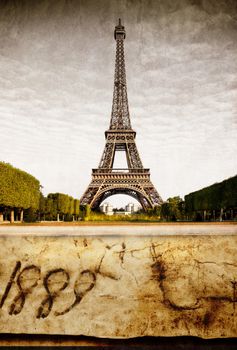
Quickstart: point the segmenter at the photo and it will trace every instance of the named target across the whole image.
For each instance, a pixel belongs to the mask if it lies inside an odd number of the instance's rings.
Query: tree
[[[60,219],[60,215],[61,215],[63,220],[64,220],[64,216],[69,213],[69,202],[70,204],[69,196],[65,194],[59,193],[50,193],[47,197],[53,199],[55,207],[56,207],[57,215],[57,221],[61,220]]]
[[[166,202],[162,204],[161,209],[161,217],[166,220],[169,221],[176,221],[181,219],[182,217],[182,208],[181,204],[183,201],[179,196],[175,196],[177,197],[168,198]]]
[[[19,169],[15,168],[11,165],[7,163],[0,162],[0,185],[1,183],[0,192],[0,211],[2,214],[3,210],[10,210],[11,214],[11,221],[14,221],[14,212],[20,212],[21,221],[23,219],[23,209],[27,209],[31,208],[35,210],[39,209],[40,191],[40,182],[35,178],[31,175]]]
[[[57,214],[57,209],[56,204],[53,198],[48,197],[46,198],[45,199],[45,211],[44,213],[47,218],[47,219],[52,220],[56,218]]]
[[[87,204],[86,203],[85,210],[85,217],[89,217],[90,213],[91,213],[91,209],[89,205]]]
[[[73,213],[74,215],[74,201],[73,197],[69,196],[68,197],[68,208],[66,214],[65,220],[68,221],[72,221],[74,218]]]
[[[80,201],[78,199],[74,199],[73,203],[74,205],[74,209],[73,213],[75,216],[76,220],[78,220],[80,213]]]
[[[74,220],[73,219],[74,214],[75,215],[77,219],[80,213],[80,204],[79,200],[67,195],[68,194],[58,193],[50,193],[43,201],[41,198],[41,215],[45,215],[48,219],[53,220],[57,219],[57,221],[59,221],[61,216],[62,221],[63,220],[70,221]]]

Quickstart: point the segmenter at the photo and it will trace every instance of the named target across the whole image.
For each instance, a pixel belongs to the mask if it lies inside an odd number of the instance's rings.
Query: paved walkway
[[[0,226],[0,236],[30,235],[39,236],[65,236],[69,235],[74,236],[83,236],[87,235],[92,236],[116,235],[120,236],[129,235],[149,236],[174,235],[237,235],[237,224],[227,223],[206,223],[192,223],[180,224],[137,224],[133,225],[129,224],[115,225],[79,225],[55,226],[51,225],[39,226],[31,225],[23,226],[19,225],[10,226],[12,225]]]

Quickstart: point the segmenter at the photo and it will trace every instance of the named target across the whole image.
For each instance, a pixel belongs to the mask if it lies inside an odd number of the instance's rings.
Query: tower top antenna
[[[125,39],[126,35],[125,28],[121,23],[121,18],[119,18],[119,22],[118,25],[115,26],[114,37],[116,41],[118,39],[122,40],[120,39]]]

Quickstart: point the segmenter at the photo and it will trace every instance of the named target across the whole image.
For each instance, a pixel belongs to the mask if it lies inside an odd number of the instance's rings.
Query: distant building
[[[101,212],[102,212],[107,215],[113,215],[113,206],[109,203],[103,203],[100,207]]]
[[[141,206],[137,203],[130,203],[126,205],[125,208],[125,212],[128,212],[126,213],[131,214],[136,212],[140,210],[141,208]]]
[[[124,209],[114,210],[114,214],[117,215],[130,215],[137,212],[141,209],[141,206],[139,204],[135,203],[130,203],[126,205]]]
[[[126,208],[122,210],[122,207],[119,211],[118,209],[113,210],[113,206],[109,203],[105,202],[100,207],[100,211],[107,215],[114,215],[112,214],[119,215],[130,215],[134,213],[135,213],[141,209],[141,207],[139,204],[135,203],[129,203],[124,207]]]

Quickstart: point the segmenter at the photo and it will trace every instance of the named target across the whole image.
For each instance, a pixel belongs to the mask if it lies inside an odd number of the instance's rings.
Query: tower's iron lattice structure
[[[116,55],[113,100],[111,119],[109,130],[105,131],[106,144],[98,168],[92,170],[92,179],[87,189],[80,200],[82,205],[88,204],[93,209],[98,208],[101,202],[108,197],[115,194],[127,194],[137,199],[145,210],[162,204],[162,200],[152,183],[150,179],[150,169],[144,168],[137,149],[135,141],[136,133],[131,126],[128,103],[125,66],[124,49],[124,42],[126,35],[125,28],[121,24],[120,18],[119,23],[115,28],[114,35],[116,42]],[[126,151],[127,168],[123,169],[119,169],[113,168],[114,159],[116,151]]]

